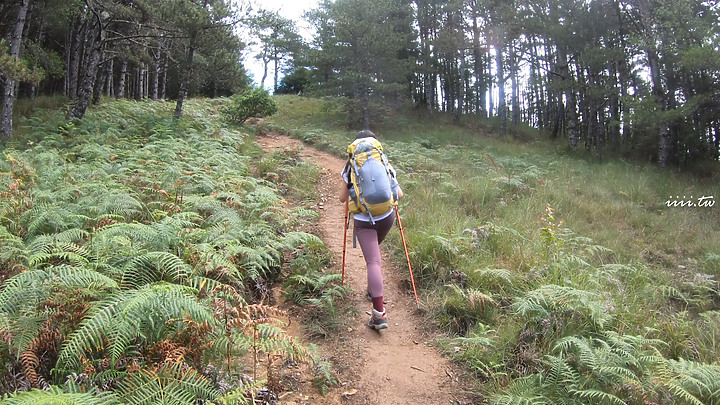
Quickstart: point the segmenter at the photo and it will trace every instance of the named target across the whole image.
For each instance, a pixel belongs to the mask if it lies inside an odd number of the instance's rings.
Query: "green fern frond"
[[[77,329],[65,340],[58,356],[57,370],[77,370],[80,366],[80,356],[91,357],[93,352],[108,350],[113,361],[118,360],[134,340],[141,337],[149,342],[159,341],[171,331],[172,325],[168,321],[189,318],[197,322],[214,322],[214,318],[207,307],[199,303],[188,288],[168,283],[155,283],[136,290],[126,290],[115,293],[97,304],[89,310],[85,319],[79,324]],[[104,341],[108,341],[108,348],[105,347]]]
[[[576,397],[580,398],[582,403],[609,403],[621,405],[627,405],[627,403],[615,395],[603,391],[590,389],[584,390],[580,390],[570,389],[569,393]]]
[[[606,312],[598,294],[587,291],[555,285],[544,285],[530,292],[518,299],[513,305],[514,312],[523,317],[539,320],[547,317],[550,312],[569,313],[576,313],[581,314],[598,327],[602,328],[614,318]]]
[[[490,403],[494,405],[555,405],[555,403],[544,395],[545,385],[541,376],[537,375],[527,376],[513,381],[511,385],[505,390],[505,393],[492,395],[489,398]]]
[[[78,205],[82,207],[90,207],[86,214],[96,218],[109,217],[127,220],[139,219],[142,213],[147,210],[144,204],[137,198],[131,195],[133,191],[129,189],[110,189],[104,184],[97,187],[79,200]]]
[[[118,392],[123,401],[130,405],[140,405],[171,404],[180,405],[184,404],[193,405],[199,400],[213,400],[221,395],[205,377],[192,368],[184,369],[183,364],[170,364],[156,371],[147,369],[128,375],[120,385]]]
[[[168,281],[177,284],[185,284],[192,273],[192,267],[175,255],[171,253],[163,252],[149,252],[131,259],[125,267],[122,278],[121,285],[128,287],[135,288],[158,281]]]
[[[6,398],[2,398],[2,403],[8,405],[113,405],[122,403],[118,399],[115,393],[110,391],[98,392],[94,390],[82,393],[78,392],[67,392],[63,387],[57,386],[51,386],[49,390],[34,389],[30,391],[20,392]]]
[[[43,234],[53,234],[71,228],[78,228],[82,226],[81,222],[72,218],[74,213],[61,206],[46,204],[38,204],[31,209],[23,213],[20,219],[23,223],[26,223],[27,234],[31,236]]]

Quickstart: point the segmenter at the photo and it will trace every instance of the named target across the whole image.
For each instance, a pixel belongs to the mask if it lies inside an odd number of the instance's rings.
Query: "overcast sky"
[[[304,37],[306,41],[310,40],[312,36],[311,29],[308,23],[304,21],[302,17],[305,12],[317,7],[319,0],[263,0],[256,2],[261,8],[272,11],[277,11],[281,16],[295,20],[300,34]],[[249,73],[252,75],[257,86],[262,77],[262,63],[256,60],[254,56],[257,51],[253,49],[247,49],[244,64]],[[268,77],[265,82],[265,88],[272,87],[272,72],[268,71]]]

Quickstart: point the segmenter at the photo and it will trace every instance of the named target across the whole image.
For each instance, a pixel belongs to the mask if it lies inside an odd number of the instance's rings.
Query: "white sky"
[[[312,28],[302,17],[305,12],[318,7],[319,0],[255,0],[256,7],[272,11],[276,11],[282,16],[296,21],[299,33],[308,41],[312,39]],[[256,52],[252,47],[247,47],[245,53],[245,57],[244,64],[249,74],[251,74],[256,85],[259,85],[263,74],[262,62],[255,59],[254,56]],[[272,87],[272,68],[269,66],[268,76],[265,82],[265,88]]]

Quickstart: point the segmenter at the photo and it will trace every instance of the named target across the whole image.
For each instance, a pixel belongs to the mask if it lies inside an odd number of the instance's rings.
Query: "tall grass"
[[[716,394],[664,380],[673,374],[682,380],[694,373],[707,373],[697,383],[720,378],[717,367],[718,291],[720,244],[720,207],[669,207],[664,203],[675,196],[720,198],[720,167],[713,177],[700,178],[647,164],[617,160],[597,163],[525,129],[516,129],[516,137],[496,135],[494,121],[467,118],[457,125],[445,116],[426,117],[420,112],[387,113],[375,128],[395,167],[406,196],[400,207],[413,266],[435,323],[457,337],[455,357],[485,381],[479,388],[497,403],[521,403],[524,394],[539,392],[554,403],[609,403],[620,397],[626,403],[642,403],[640,399],[681,403],[717,403]],[[280,114],[267,120],[267,128],[284,132],[316,144],[342,157],[357,130],[341,119],[343,111],[325,109],[330,101],[278,96]],[[632,356],[646,356],[651,349],[658,361],[637,365],[642,369],[610,383],[577,380],[577,386],[595,391],[561,390],[547,379],[550,372],[584,373],[569,355],[580,348],[594,354],[598,344],[614,347],[627,346],[632,339]],[[398,257],[402,252],[397,233],[388,237]],[[681,359],[692,361],[686,369],[668,360]],[[625,383],[636,384],[638,392],[622,391]]]

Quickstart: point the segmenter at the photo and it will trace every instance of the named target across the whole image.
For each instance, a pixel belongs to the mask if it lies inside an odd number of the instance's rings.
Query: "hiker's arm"
[[[349,189],[348,187],[350,175],[349,172],[349,160],[345,165],[345,166],[341,174],[342,181],[338,183],[339,187],[339,198],[340,202],[344,202],[348,201],[349,197]]]
[[[404,198],[403,197],[404,194],[403,194],[402,190],[398,184],[396,191],[397,191],[397,195],[398,199]]]
[[[347,183],[343,182],[339,182],[340,186],[339,198],[340,202],[345,202],[348,200],[349,196],[349,191],[347,187]]]

